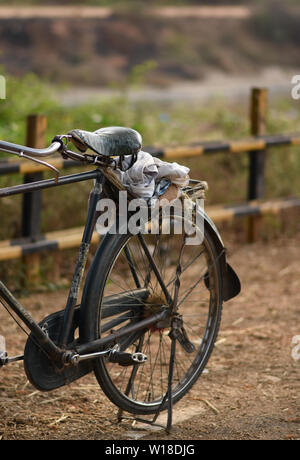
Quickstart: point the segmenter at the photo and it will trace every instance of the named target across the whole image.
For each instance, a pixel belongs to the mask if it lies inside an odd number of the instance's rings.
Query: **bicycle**
[[[13,312],[29,330],[23,355],[9,357],[5,349],[0,352],[0,367],[22,359],[28,380],[40,391],[50,391],[68,384],[93,371],[105,395],[119,408],[119,419],[125,410],[137,417],[144,415],[154,415],[153,424],[161,411],[168,410],[167,431],[172,427],[172,407],[191,389],[203,371],[213,350],[220,324],[223,303],[240,293],[240,283],[238,277],[227,261],[224,245],[217,229],[205,212],[192,201],[194,214],[200,215],[204,222],[203,241],[197,246],[187,246],[185,232],[176,233],[172,224],[168,236],[162,232],[163,220],[160,215],[159,231],[133,234],[120,229],[114,234],[107,233],[102,238],[86,277],[80,304],[78,300],[80,287],[83,281],[92,236],[97,220],[97,204],[102,197],[109,196],[118,204],[118,198],[122,185],[114,173],[114,167],[122,169],[125,156],[131,155],[131,167],[136,160],[141,147],[141,135],[130,128],[101,128],[94,133],[75,129],[66,135],[56,136],[47,149],[34,149],[0,140],[0,151],[8,153],[43,164],[56,172],[56,178],[0,189],[0,197],[9,196],[94,179],[94,185],[89,198],[88,214],[77,261],[65,309],[51,314],[38,324],[0,280],[0,302],[9,312]],[[64,158],[95,166],[93,170],[60,177],[59,171],[42,159],[57,153]],[[198,181],[191,181],[184,193],[192,197]],[[79,152],[68,149],[71,141]],[[173,214],[170,223],[176,222]]]

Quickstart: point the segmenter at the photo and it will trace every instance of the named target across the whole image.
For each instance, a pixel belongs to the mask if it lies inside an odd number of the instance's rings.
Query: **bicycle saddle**
[[[79,151],[84,152],[89,148],[97,154],[108,157],[115,156],[136,155],[140,150],[142,146],[142,138],[140,134],[133,129],[124,127],[105,127],[93,132],[76,129],[72,130],[67,134],[72,136],[72,141]]]

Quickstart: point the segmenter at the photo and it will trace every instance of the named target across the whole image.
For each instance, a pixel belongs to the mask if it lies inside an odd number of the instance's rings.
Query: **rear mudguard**
[[[241,287],[240,281],[237,275],[233,269],[227,261],[226,256],[226,250],[223,243],[222,239],[214,223],[204,211],[200,208],[198,208],[197,211],[201,215],[204,220],[204,231],[209,234],[213,241],[215,245],[218,259],[219,258],[222,277],[222,293],[223,301],[227,301],[236,296],[240,293]]]

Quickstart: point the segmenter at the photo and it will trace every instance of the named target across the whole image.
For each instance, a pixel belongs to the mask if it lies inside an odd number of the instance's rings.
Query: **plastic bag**
[[[136,161],[130,168],[125,171],[118,169],[115,172],[125,188],[136,197],[148,199],[153,197],[158,190],[167,189],[168,182],[182,187],[188,185],[189,181],[189,168],[181,165],[175,162],[171,163],[166,162],[154,157],[150,154],[140,150]],[[125,156],[123,163],[125,169],[130,166],[131,156]],[[162,187],[158,187],[160,183]]]

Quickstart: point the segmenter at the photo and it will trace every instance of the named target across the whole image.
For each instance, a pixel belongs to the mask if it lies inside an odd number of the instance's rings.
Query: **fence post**
[[[264,194],[265,178],[265,169],[266,151],[253,151],[249,153],[249,169],[248,192],[248,200],[255,200],[263,198]],[[250,111],[251,135],[256,136],[260,136],[266,134],[267,100],[268,94],[268,89],[253,88],[251,92]],[[258,230],[260,218],[259,216],[249,216],[247,220],[247,240],[250,244],[258,239]]]
[[[30,238],[31,241],[35,241],[39,239],[41,231],[42,191],[24,194],[22,206],[22,230],[21,228],[22,237],[26,238]],[[47,118],[42,115],[29,115],[27,118],[27,124],[26,145],[33,148],[44,148],[47,125]],[[23,261],[25,268],[25,284],[31,286],[35,285],[39,283],[40,267],[40,255],[36,253],[23,256]],[[44,179],[42,171],[35,173],[27,173],[24,177],[24,183],[28,183]]]

